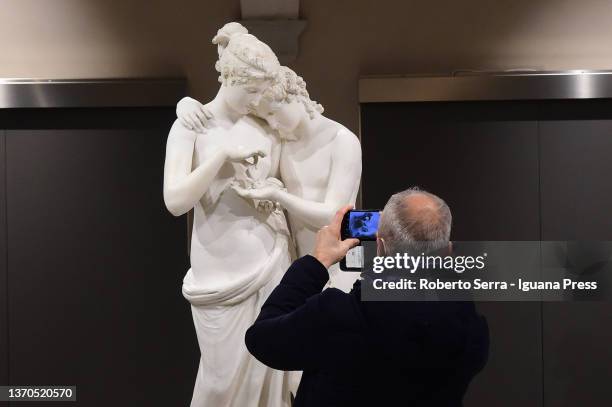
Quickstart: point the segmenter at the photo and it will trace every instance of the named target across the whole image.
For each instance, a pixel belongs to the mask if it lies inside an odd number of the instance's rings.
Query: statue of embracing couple
[[[191,267],[184,278],[182,294],[190,302],[201,355],[191,406],[288,407],[300,373],[277,371],[262,364],[250,355],[244,343],[244,334],[255,320],[264,301],[280,280],[296,253],[300,256],[311,253],[317,230],[329,222],[339,207],[355,203],[361,175],[361,149],[357,137],[342,125],[322,115],[323,107],[310,99],[304,80],[290,69],[280,65],[273,51],[238,23],[229,23],[219,30],[212,42],[217,45],[219,58],[215,65],[221,85],[216,97],[206,104],[185,97],[177,106],[177,118],[169,133],[164,171],[164,200],[169,211],[177,217],[194,209],[194,221],[191,245]],[[348,291],[359,275],[332,268],[330,272],[330,286]]]

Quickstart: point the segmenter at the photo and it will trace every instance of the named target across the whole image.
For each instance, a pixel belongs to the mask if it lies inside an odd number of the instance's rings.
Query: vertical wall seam
[[[359,183],[358,192],[355,204],[356,208],[364,208],[363,204],[364,188],[364,180],[363,173],[364,175],[363,164],[363,155],[364,157],[363,148],[363,122],[362,124],[363,107],[361,101],[358,105],[358,136],[361,152],[361,159],[362,165]]]
[[[543,216],[542,207],[542,174],[541,169],[542,165],[541,160],[542,160],[541,147],[541,132],[540,127],[541,119],[541,115],[538,113],[537,130],[537,153],[538,189],[539,234],[540,246],[540,254],[539,258],[540,264],[540,270],[542,270],[542,250],[543,230],[543,224],[542,220]],[[544,301],[540,301],[540,335],[541,357],[541,393],[542,407],[546,407],[545,384],[545,369],[544,324]],[[539,109],[539,110],[541,114],[541,109]]]
[[[6,385],[10,384],[10,364],[9,362],[10,350],[9,317],[9,299],[8,254],[8,177],[7,173],[8,169],[7,160],[8,158],[6,136],[7,138],[6,130],[2,130],[1,138],[3,155],[2,160],[2,169],[4,181],[4,214],[3,214],[5,222],[4,227],[5,254],[3,260],[5,268],[5,274],[4,278],[5,288],[5,301],[6,343],[6,372],[6,377],[7,381]]]

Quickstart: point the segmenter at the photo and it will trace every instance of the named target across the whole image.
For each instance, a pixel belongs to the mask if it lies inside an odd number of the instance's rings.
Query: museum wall
[[[457,70],[482,69],[492,70],[527,68],[550,70],[612,68],[612,49],[609,45],[612,34],[612,3],[605,0],[502,0],[495,2],[484,0],[467,0],[460,2],[408,2],[400,0],[371,1],[367,0],[319,1],[302,1],[301,17],[309,21],[300,41],[300,55],[292,65],[308,82],[312,96],[324,104],[329,116],[345,124],[355,132],[358,128],[357,78],[361,75],[405,73],[450,73]],[[174,2],[159,0],[0,0],[0,77],[39,77],[62,78],[170,76],[187,76],[190,82],[192,96],[206,100],[213,96],[217,86],[217,75],[213,68],[216,52],[209,40],[224,22],[240,18],[239,0],[208,1],[188,0]]]

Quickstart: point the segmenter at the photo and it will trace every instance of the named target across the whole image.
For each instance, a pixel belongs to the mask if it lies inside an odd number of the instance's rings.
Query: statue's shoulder
[[[324,115],[320,115],[318,118],[322,124],[321,129],[325,132],[331,134],[336,139],[340,139],[344,141],[349,141],[352,139],[358,140],[357,136],[342,124]]]
[[[350,163],[361,162],[361,147],[359,139],[355,134],[345,127],[339,124],[333,141],[333,147],[334,155],[337,159],[339,156],[341,160]]]
[[[336,131],[335,138],[335,143],[342,145],[344,147],[358,145],[356,146],[360,146],[360,142],[358,138],[354,133],[344,126],[338,123],[338,127]]]
[[[193,130],[187,128],[181,123],[179,119],[176,119],[171,128],[168,134],[168,143],[181,142],[189,142],[194,143],[198,136],[198,133]]]

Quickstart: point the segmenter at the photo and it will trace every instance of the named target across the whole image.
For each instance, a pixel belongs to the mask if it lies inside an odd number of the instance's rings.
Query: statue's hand
[[[183,97],[177,104],[176,111],[177,117],[183,126],[191,130],[198,132],[203,132],[209,127],[210,123],[213,119],[213,115],[206,106],[194,99],[189,97]]]
[[[276,186],[270,185],[266,185],[259,187],[251,189],[247,189],[237,185],[233,185],[232,187],[241,197],[259,200],[265,200],[274,201],[277,199],[278,193],[281,189]]]
[[[246,188],[242,185],[236,183],[231,187],[241,196],[247,198],[264,201],[274,201],[272,202],[278,201],[279,191],[285,190],[283,183],[276,178],[270,177],[264,181],[260,181],[246,187]]]
[[[260,157],[262,158],[266,156],[265,152],[261,149],[252,147],[245,147],[241,145],[236,146],[227,146],[223,149],[227,160],[233,162],[241,162],[252,165],[256,165]]]

